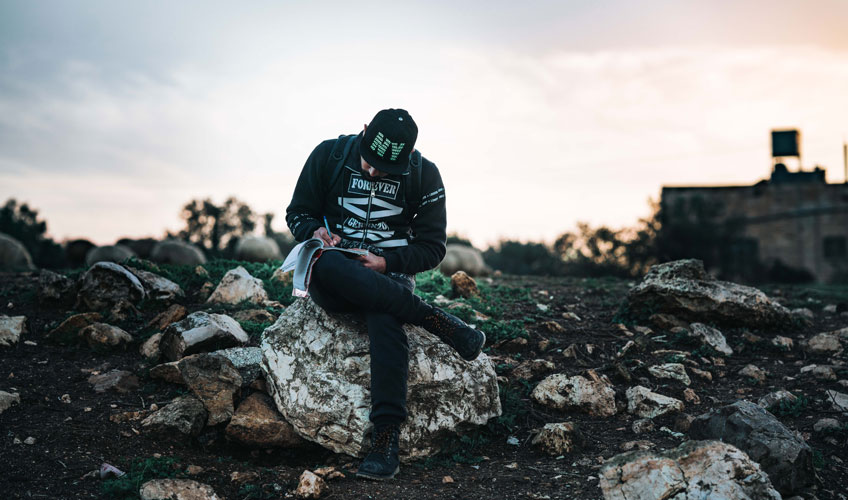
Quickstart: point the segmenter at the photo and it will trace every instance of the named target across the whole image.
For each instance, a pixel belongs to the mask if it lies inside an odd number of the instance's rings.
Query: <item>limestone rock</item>
[[[108,245],[93,248],[88,251],[85,258],[85,264],[89,267],[99,262],[104,262],[121,263],[133,257],[136,257],[136,253],[129,248],[123,245]]]
[[[744,400],[709,412],[696,418],[690,429],[690,436],[696,439],[719,439],[744,451],[766,471],[776,488],[784,495],[802,490],[813,483],[815,476],[812,450],[801,437],[787,429],[779,420],[758,405]]]
[[[837,375],[832,366],[825,366],[812,364],[801,368],[800,373],[803,375],[810,376],[818,380],[829,380],[833,381],[837,380]]]
[[[160,380],[170,383],[182,385],[185,385],[179,366],[179,361],[173,361],[171,362],[161,363],[151,368],[148,375],[153,379]],[[181,359],[186,359],[192,356],[188,356]]]
[[[235,347],[214,351],[214,354],[221,356],[229,360],[242,377],[242,386],[250,385],[261,373],[262,350],[258,347]]]
[[[186,317],[188,313],[187,309],[183,306],[179,304],[173,304],[165,310],[156,315],[146,326],[159,330],[163,330],[172,323],[179,321]]]
[[[122,299],[132,303],[137,303],[145,297],[145,291],[143,286],[136,276],[120,265],[110,262],[98,262],[88,269],[81,279],[81,284],[78,299],[81,304],[90,310],[102,310],[112,306]]]
[[[560,423],[548,423],[542,429],[534,438],[531,443],[545,452],[551,455],[557,456],[572,452],[575,448],[575,444],[577,432],[575,426],[572,422],[564,422]]]
[[[55,342],[66,343],[76,339],[80,330],[94,323],[101,321],[103,318],[100,313],[92,312],[94,313],[83,313],[70,316],[59,325],[47,334],[48,340]]]
[[[158,301],[167,302],[175,300],[176,298],[185,296],[184,292],[179,285],[157,274],[132,267],[127,267],[128,270],[137,277],[142,284],[149,298]]]
[[[35,268],[31,256],[24,246],[17,239],[0,232],[0,270],[18,271],[21,270],[30,270]]]
[[[242,382],[241,376],[228,359],[215,354],[206,353],[184,358],[178,362],[178,367],[184,381],[193,394],[202,402],[208,413],[207,426],[213,426],[228,421],[234,413],[233,400],[235,392],[239,390]]]
[[[257,304],[261,304],[269,299],[261,280],[255,278],[248,273],[243,267],[240,266],[227,272],[206,302],[209,303],[218,303],[235,305],[245,301]]]
[[[755,365],[751,364],[748,364],[738,372],[740,377],[747,378],[752,380],[761,385],[767,379],[768,373]]]
[[[122,299],[112,306],[108,316],[111,322],[123,322],[140,317],[142,313],[133,304],[126,300]]]
[[[282,260],[282,255],[280,249],[276,241],[271,238],[264,236],[245,236],[240,239],[236,245],[235,254],[236,260],[252,262],[266,262],[270,260]]]
[[[0,315],[0,346],[11,346],[17,343],[22,335],[26,330],[26,316],[15,316],[11,317],[3,315]]]
[[[110,348],[123,347],[133,341],[132,336],[121,328],[104,323],[97,322],[89,325],[80,330],[78,335],[87,342],[90,347],[95,348]]]
[[[627,307],[631,315],[638,316],[647,312],[670,314],[689,322],[722,323],[759,328],[792,324],[792,317],[790,311],[755,288],[712,279],[706,273],[700,260],[688,259],[659,264],[652,267],[640,283],[628,292]]]
[[[69,305],[74,302],[76,294],[76,287],[74,281],[63,275],[44,269],[39,274],[38,300],[44,304],[58,304]]]
[[[219,500],[212,487],[203,483],[187,479],[155,479],[147,482],[142,485],[139,491],[140,500]]]
[[[138,377],[129,371],[121,370],[112,370],[102,374],[92,375],[88,378],[88,382],[92,385],[95,392],[102,393],[110,389],[120,393],[124,393],[131,392],[139,388],[140,384]]]
[[[819,432],[835,431],[841,428],[839,421],[833,418],[822,418],[817,421],[813,426],[814,431]]]
[[[9,393],[4,391],[0,391],[0,413],[2,413],[8,409],[12,406],[16,404],[20,404],[20,395],[17,393]]]
[[[452,243],[446,245],[446,254],[440,265],[440,271],[447,276],[451,276],[458,271],[463,271],[471,276],[482,276],[489,274],[490,270],[486,264],[480,251],[475,248],[465,245]]]
[[[615,399],[615,393],[608,379],[604,376],[599,376],[592,371],[588,371],[589,378],[578,376],[568,377],[563,374],[555,374],[546,378],[535,387],[531,394],[531,398],[540,404],[557,409],[576,409],[594,416],[608,417],[616,414]]]
[[[839,337],[835,332],[823,332],[814,336],[807,341],[804,346],[805,350],[811,354],[818,355],[831,355],[840,353],[842,349]]]
[[[790,404],[797,401],[798,397],[786,390],[780,390],[769,393],[760,398],[757,402],[758,405],[763,408],[769,410],[774,407],[778,407],[782,404]]]
[[[226,435],[228,439],[250,447],[263,448],[281,447],[288,448],[301,446],[306,442],[294,430],[292,426],[278,413],[271,398],[261,393],[254,393],[244,400],[239,406],[226,428]]]
[[[187,242],[176,240],[166,240],[156,244],[151,253],[150,260],[157,263],[174,264],[188,266],[195,266],[206,263],[206,259],[202,251],[196,246]]]
[[[634,434],[642,434],[647,432],[651,432],[655,429],[655,425],[651,419],[645,418],[647,419],[641,419],[635,420],[631,426],[631,429]]]
[[[842,393],[832,390],[825,391],[827,401],[830,401],[832,408],[837,411],[848,412],[848,394]]]
[[[243,345],[249,341],[248,335],[235,320],[228,316],[221,314],[212,314],[200,311],[191,314],[184,319],[168,326],[163,333],[160,350],[164,358],[172,362],[190,354],[211,350],[214,348]]]
[[[513,378],[529,380],[534,378],[551,372],[555,370],[556,366],[553,362],[542,359],[535,359],[522,362],[511,371],[511,375]]]
[[[156,434],[173,437],[180,436],[196,436],[200,434],[207,419],[207,413],[202,402],[191,396],[182,396],[175,399],[170,403],[149,416],[142,421],[142,428]]]
[[[232,316],[235,320],[239,321],[261,323],[273,323],[278,318],[264,309],[248,309],[244,310],[238,311]]]
[[[690,326],[690,336],[691,336],[697,339],[703,344],[708,346],[718,352],[728,356],[733,354],[733,350],[729,347],[723,334],[718,329],[699,323],[692,323]]]
[[[289,306],[276,323],[264,331],[261,346],[263,353],[262,367],[271,394],[279,411],[300,435],[338,453],[358,455],[368,446],[364,437],[369,426],[370,391],[369,343],[365,325],[358,316],[327,314],[309,299],[302,299]],[[409,418],[401,429],[400,450],[407,457],[428,456],[438,451],[443,435],[471,425],[481,425],[501,413],[495,372],[487,356],[482,354],[472,362],[463,361],[453,350],[431,334],[417,327],[405,325],[409,346],[408,404]]]
[[[455,296],[460,296],[466,298],[474,297],[480,295],[477,285],[475,280],[464,271],[460,270],[451,275],[451,279],[450,281],[452,290]]]
[[[660,452],[635,451],[617,455],[608,460],[601,469],[599,485],[606,500],[635,500],[672,499],[676,500],[703,499],[735,499],[778,500],[782,497],[772,486],[766,473],[743,452],[731,445],[716,441],[689,441],[674,449]]]
[[[160,353],[160,344],[162,336],[162,333],[156,333],[147,339],[139,348],[139,353],[146,359],[154,362],[159,359]]]
[[[627,409],[629,413],[636,415],[642,418],[648,418],[652,419],[671,412],[676,412],[683,411],[684,407],[682,401],[655,393],[642,386],[635,386],[630,388],[626,391],[627,403],[628,401]]]
[[[293,272],[289,271],[284,273],[281,268],[277,268],[272,274],[270,280],[279,282],[285,285],[291,285],[293,277]]]
[[[306,470],[300,475],[298,486],[295,492],[295,496],[299,498],[312,499],[316,499],[326,492],[328,488],[324,480],[310,471]]]
[[[791,338],[783,336],[777,336],[771,339],[771,345],[781,350],[786,352],[791,351],[794,346],[794,342]]]
[[[691,381],[683,364],[677,363],[667,363],[660,365],[655,365],[648,368],[649,373],[655,377],[663,379],[672,379],[677,380],[687,386],[691,385]]]

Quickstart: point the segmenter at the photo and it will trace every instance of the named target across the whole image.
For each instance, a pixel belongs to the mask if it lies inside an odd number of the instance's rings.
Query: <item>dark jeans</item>
[[[408,345],[406,335],[402,328],[403,323],[418,323],[426,312],[422,301],[412,293],[415,285],[412,276],[399,274],[383,275],[366,268],[358,261],[347,257],[341,252],[330,251],[322,254],[313,268],[309,291],[313,300],[327,312],[359,312],[365,315],[370,344],[371,392],[372,406],[370,419],[375,425],[400,424],[407,416],[406,403],[408,366]]]

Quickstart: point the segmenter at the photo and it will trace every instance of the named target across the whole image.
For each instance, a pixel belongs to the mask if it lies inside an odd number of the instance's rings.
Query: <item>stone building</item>
[[[728,276],[743,276],[755,266],[762,268],[777,265],[802,273],[806,272],[819,282],[848,281],[848,183],[827,183],[823,169],[789,171],[782,161],[783,156],[798,156],[796,147],[795,155],[776,149],[773,131],[773,155],[775,161],[770,178],[748,186],[691,187],[662,187],[661,206],[666,210],[676,207],[692,207],[693,203],[710,206],[715,221],[725,227],[732,236],[726,243],[728,259],[722,260],[720,272]],[[797,131],[781,131],[777,133],[794,132],[797,141]]]

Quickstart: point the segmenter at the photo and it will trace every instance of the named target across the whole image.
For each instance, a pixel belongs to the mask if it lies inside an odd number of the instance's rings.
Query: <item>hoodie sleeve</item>
[[[325,171],[327,167],[329,155],[336,140],[329,140],[321,143],[314,149],[308,158],[300,174],[290,203],[286,210],[286,222],[292,234],[297,241],[301,242],[311,238],[314,232],[323,225],[322,219],[327,187],[325,185]]]
[[[411,224],[412,236],[408,246],[398,248],[385,254],[387,272],[397,272],[413,274],[431,269],[437,266],[445,256],[446,248],[446,203],[444,186],[438,170],[434,164],[424,159],[422,163],[422,173],[421,188],[422,198]]]

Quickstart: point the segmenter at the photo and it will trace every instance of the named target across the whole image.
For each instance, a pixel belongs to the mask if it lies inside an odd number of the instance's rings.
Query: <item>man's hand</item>
[[[318,238],[322,240],[326,245],[331,246],[335,246],[342,241],[341,240],[340,236],[329,233],[326,228],[322,227],[313,232],[313,238]]]
[[[384,274],[386,270],[386,262],[384,257],[369,252],[367,255],[357,256],[357,258],[366,268],[371,269],[379,273]]]

